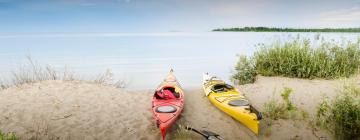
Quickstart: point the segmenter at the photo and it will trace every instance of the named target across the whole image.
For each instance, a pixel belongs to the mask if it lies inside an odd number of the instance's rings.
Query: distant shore
[[[223,32],[347,32],[360,33],[360,27],[352,28],[283,28],[265,27],[235,27],[233,28],[222,28],[214,29],[211,31],[220,32],[218,31]]]

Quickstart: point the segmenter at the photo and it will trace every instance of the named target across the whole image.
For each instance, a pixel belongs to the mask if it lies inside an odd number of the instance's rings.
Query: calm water
[[[86,78],[92,78],[99,74],[109,70],[114,74],[116,79],[123,79],[127,81],[129,89],[148,89],[155,88],[162,80],[171,67],[174,69],[179,80],[184,87],[201,87],[201,77],[203,72],[209,72],[215,74],[228,81],[232,70],[237,60],[237,54],[250,54],[256,50],[255,45],[259,43],[271,44],[274,40],[286,40],[300,36],[307,37],[313,40],[318,35],[314,33],[240,33],[202,32],[200,33],[105,33],[81,34],[26,34],[18,35],[0,34],[0,77],[7,80],[10,76],[12,71],[22,65],[26,64],[26,56],[30,55],[33,59],[42,64],[49,64],[61,71],[65,66],[69,68],[79,76]],[[348,40],[356,40],[360,35],[355,33],[322,33],[321,37],[340,41],[344,38]]]

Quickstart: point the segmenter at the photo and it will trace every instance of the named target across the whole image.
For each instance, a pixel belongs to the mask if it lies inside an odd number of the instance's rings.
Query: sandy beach
[[[206,140],[279,140],[360,140],[360,0],[219,0],[0,0],[0,140]]]
[[[129,90],[82,81],[43,81],[37,83],[29,84],[25,84],[18,87],[11,87],[0,91],[0,129],[6,132],[15,132],[22,139],[101,139],[105,140],[116,139],[121,139],[156,140],[160,139],[160,133],[153,122],[151,112],[151,100],[153,91],[149,90],[127,91]],[[251,131],[238,122],[219,110],[210,103],[205,96],[200,87],[197,89],[185,89],[185,109],[178,123],[182,125],[189,125],[195,128],[209,130],[217,133],[228,140],[285,139],[332,139],[331,135],[322,130],[317,129],[312,127],[307,120],[298,121],[286,120],[277,120],[272,126],[268,126],[262,123],[259,136],[254,135]],[[307,80],[278,77],[266,77],[258,76],[257,81],[253,84],[238,86],[239,90],[246,95],[253,105],[261,111],[263,110],[263,104],[273,97],[278,98],[283,87],[291,87],[294,91],[290,98],[297,107],[304,110],[309,113],[309,120],[313,117],[316,111],[316,107],[325,95],[331,98],[335,96],[337,88],[341,85],[341,80]],[[177,134],[179,128],[175,125],[168,134],[167,139],[178,139]],[[191,133],[192,139],[203,139],[200,137]]]

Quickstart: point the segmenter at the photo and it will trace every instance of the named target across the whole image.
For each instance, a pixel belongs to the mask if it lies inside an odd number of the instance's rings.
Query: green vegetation
[[[252,59],[246,58],[248,57],[242,55],[242,56],[239,57],[239,60],[235,67],[236,73],[235,73],[232,75],[232,79],[236,79],[236,81],[234,81],[239,83],[237,84],[242,84],[253,83],[255,80],[256,75],[254,63],[253,64]]]
[[[264,27],[245,27],[241,28],[227,28],[215,29],[211,31],[222,31],[239,32],[360,32],[360,28],[307,28],[309,29],[301,28],[282,28]]]
[[[268,102],[264,104],[264,112],[263,112],[266,117],[272,120],[285,119],[293,119],[296,117],[297,113],[297,109],[291,102],[289,98],[290,98],[290,94],[294,91],[291,88],[285,87],[282,92],[281,94],[282,98],[282,101],[279,101],[273,98]]]
[[[317,125],[327,129],[334,134],[337,139],[353,139],[359,138],[360,134],[360,88],[357,87],[355,82],[350,82],[350,84],[346,84],[335,99],[331,101],[327,100],[323,100],[323,102],[318,106],[316,119]]]
[[[9,133],[3,133],[0,129],[0,140],[20,140],[16,135],[16,134],[11,132]]]
[[[244,59],[242,55],[235,68],[235,72],[232,77],[232,80],[240,84],[249,83],[254,81],[254,74],[260,74],[266,76],[281,76],[302,78],[306,78],[310,79],[314,78],[333,79],[341,77],[348,77],[358,72],[360,64],[360,39],[355,42],[348,42],[344,44],[341,44],[333,42],[321,41],[319,47],[310,46],[310,42],[309,39],[302,39],[298,38],[288,42],[282,43],[278,41],[270,45],[259,45],[260,49],[249,58]]]

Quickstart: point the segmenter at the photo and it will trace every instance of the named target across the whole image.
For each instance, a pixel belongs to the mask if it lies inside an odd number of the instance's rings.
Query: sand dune
[[[91,83],[76,81],[42,81],[44,82],[23,85],[20,87],[13,87],[0,91],[0,129],[6,132],[15,132],[23,139],[103,139],[101,140],[113,139],[156,140],[160,139],[160,134],[152,120],[151,107],[151,100],[153,91],[149,90],[137,91],[127,91],[123,89]],[[314,130],[305,122],[301,122],[285,120],[276,121],[272,127],[262,125],[259,136],[255,135],[245,127],[213,106],[207,99],[200,88],[198,89],[185,89],[185,110],[177,124],[190,125],[196,128],[210,130],[219,134],[223,137],[229,140],[274,139],[315,139],[322,138],[331,139],[330,135],[322,131]],[[340,81],[316,80],[307,80],[273,77],[258,77],[258,82],[238,87],[244,93],[254,105],[261,110],[264,103],[270,99],[273,95],[277,98],[279,97],[279,91],[284,87],[290,87],[295,90],[291,99],[297,106],[309,112],[310,116],[313,116],[316,106],[322,97],[323,93],[330,97],[334,97],[337,85],[339,85]],[[174,126],[169,133],[167,139],[177,139],[177,131],[180,129]],[[203,139],[195,134],[191,134],[193,139]],[[271,128],[271,135],[267,134],[269,130]],[[277,92],[272,92],[276,89]]]
[[[306,139],[310,140],[317,139],[333,139],[331,135],[325,131],[315,127],[315,128],[309,123],[315,119],[316,112],[316,108],[322,100],[326,97],[330,99],[336,97],[337,93],[343,85],[344,80],[310,80],[293,78],[279,77],[271,77],[257,76],[256,83],[238,86],[238,88],[250,101],[253,105],[261,111],[263,111],[263,107],[264,103],[269,101],[272,97],[280,101],[281,100],[281,91],[286,87],[291,88],[293,91],[290,97],[291,102],[299,109],[297,110],[303,110],[309,114],[309,118],[306,120],[278,120],[274,122],[274,125],[270,126],[264,126],[263,122],[259,139]],[[266,134],[271,132],[271,135]]]
[[[144,135],[148,133],[154,134],[155,130],[151,122],[150,103],[151,96],[146,93],[137,93],[127,92],[111,87],[88,83],[80,82],[45,81],[46,82],[37,83],[30,85],[24,85],[19,88],[14,87],[3,91],[0,94],[1,111],[0,128],[6,131],[14,131],[24,139],[34,138],[47,139],[140,139],[155,139],[161,135]]]

